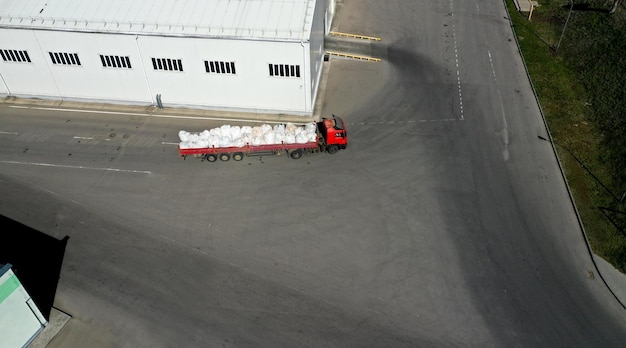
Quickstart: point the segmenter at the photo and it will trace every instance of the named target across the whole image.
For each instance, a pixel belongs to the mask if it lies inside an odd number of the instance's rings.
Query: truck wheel
[[[301,149],[297,149],[290,152],[290,157],[293,159],[298,159],[302,157],[302,151]]]
[[[217,160],[217,156],[214,154],[207,154],[205,157],[208,162],[215,162]]]
[[[336,145],[330,145],[329,147],[328,145],[327,152],[330,154],[334,154],[338,152],[339,151],[339,147]]]
[[[228,161],[230,158],[230,154],[226,153],[221,153],[219,157],[221,161]]]
[[[242,160],[244,156],[243,153],[239,152],[235,153],[234,153],[232,158],[234,158],[232,159],[236,161],[240,161]]]

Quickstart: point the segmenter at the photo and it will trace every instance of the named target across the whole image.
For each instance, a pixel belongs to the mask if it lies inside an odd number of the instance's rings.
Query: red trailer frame
[[[253,145],[247,144],[242,147],[221,147],[199,148],[182,148],[178,147],[179,154],[184,157],[191,155],[198,157],[204,156],[206,159],[212,162],[216,160],[218,156],[222,160],[227,160],[231,157],[236,160],[240,160],[243,159],[243,155],[250,155],[267,153],[276,154],[283,151],[289,154],[293,158],[299,158],[302,154],[302,150],[309,152],[319,151],[319,145],[317,141],[312,141],[314,142],[288,144],[283,142],[279,144]]]

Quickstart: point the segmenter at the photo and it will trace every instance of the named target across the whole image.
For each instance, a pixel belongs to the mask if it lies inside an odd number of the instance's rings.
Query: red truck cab
[[[332,118],[323,118],[322,121],[318,122],[318,129],[324,140],[320,139],[320,148],[327,151],[328,153],[333,154],[339,151],[339,149],[345,149],[347,146],[347,131],[343,120],[339,117],[332,115]]]

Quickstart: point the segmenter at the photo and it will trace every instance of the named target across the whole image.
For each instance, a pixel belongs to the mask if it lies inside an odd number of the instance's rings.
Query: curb
[[[594,254],[589,241],[580,215],[574,199],[560,160],[547,123],[543,109],[540,102],[525,61],[515,30],[507,4],[507,0],[502,0],[507,14],[507,18],[514,37],[515,37],[515,42],[523,64],[526,75],[530,84],[538,107],[542,118],[547,135],[558,165],[571,203],[573,208],[588,252],[595,271],[606,287],[611,294],[624,309],[626,309],[626,305],[618,295],[611,287],[603,275],[597,262],[596,258],[601,259]],[[605,271],[608,268],[604,267]]]
[[[71,318],[71,316],[53,307],[51,311],[50,316],[48,323],[45,327],[35,338],[27,347],[30,348],[45,348],[52,340],[64,327]]]

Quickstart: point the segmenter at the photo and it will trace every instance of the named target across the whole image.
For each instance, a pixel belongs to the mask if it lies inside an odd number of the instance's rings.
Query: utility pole
[[[558,51],[565,32],[569,19],[570,19],[573,8],[573,0],[570,0],[570,9],[565,23],[556,48],[555,50],[555,54],[558,54]],[[618,1],[620,0],[616,0]]]

